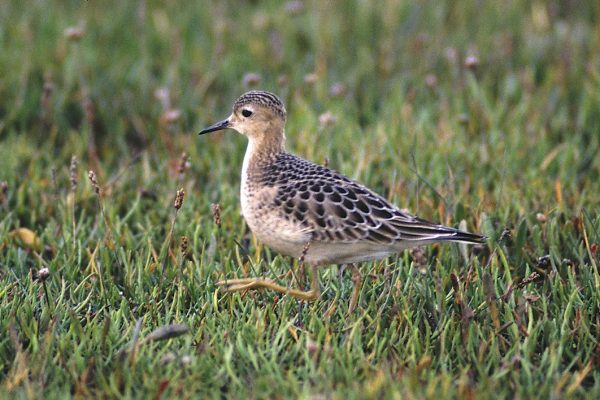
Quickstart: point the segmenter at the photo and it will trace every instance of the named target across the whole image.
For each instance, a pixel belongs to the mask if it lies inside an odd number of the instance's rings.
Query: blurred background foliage
[[[113,351],[94,347],[108,315],[113,320],[108,341],[112,350],[130,339],[136,317],[157,323],[186,322],[195,333],[181,348],[207,342],[216,348],[187,375],[168,370],[180,384],[195,376],[229,382],[237,393],[252,392],[251,381],[267,393],[279,386],[284,394],[344,393],[344,384],[376,395],[402,375],[403,393],[420,396],[481,394],[564,395],[598,393],[598,342],[598,255],[600,189],[600,1],[288,1],[176,1],[32,0],[0,2],[0,290],[2,330],[13,336],[0,338],[1,376],[20,387],[12,361],[19,353],[46,362],[34,339],[53,331],[59,347],[48,351],[68,373],[24,370],[60,392],[65,384],[73,393],[115,395],[140,388],[155,395],[155,383],[144,378],[159,362],[151,351],[140,356],[144,367],[115,379]],[[253,354],[235,350],[241,364],[231,364],[232,347],[224,337],[239,330],[238,344],[257,341],[259,353],[272,350],[263,330],[245,331],[260,315],[283,323],[273,328],[278,335],[290,328],[285,321],[294,301],[272,309],[273,294],[257,300],[213,296],[215,279],[246,273],[236,247],[243,238],[250,249],[260,249],[248,236],[239,213],[239,174],[246,140],[229,131],[198,138],[200,128],[228,115],[233,101],[247,89],[271,90],[281,96],[288,108],[287,148],[315,162],[325,162],[424,217],[455,226],[464,218],[470,230],[485,232],[496,245],[500,237],[506,259],[489,256],[497,292],[506,294],[514,278],[528,275],[546,253],[553,272],[536,290],[544,303],[529,314],[530,328],[539,342],[531,346],[516,330],[514,347],[472,339],[468,346],[490,346],[489,358],[464,359],[461,348],[440,346],[441,335],[458,344],[462,331],[451,309],[431,307],[431,295],[439,302],[452,290],[449,271],[464,271],[455,251],[427,250],[432,264],[442,266],[405,290],[392,306],[365,288],[362,299],[363,315],[385,313],[383,333],[364,326],[365,340],[354,342],[359,351],[345,342],[345,317],[323,325],[318,321],[329,305],[298,312],[309,336],[321,345],[328,336],[338,369],[330,373],[322,363],[306,361],[294,376],[284,373],[298,366],[295,359],[274,357],[263,375],[251,369]],[[175,190],[182,185],[187,196],[174,227],[175,237],[190,236],[188,292],[157,294],[156,268],[166,247],[176,254],[177,243],[167,241]],[[545,353],[557,337],[567,346],[572,337],[556,320],[570,321],[575,306],[586,330],[577,350]],[[51,268],[50,294],[73,289],[69,301],[62,297],[53,313],[39,301],[44,295],[32,272],[44,266]],[[74,389],[94,353],[97,392]],[[393,282],[412,282],[414,261],[405,254],[394,261],[401,267]],[[98,257],[115,286],[101,287],[90,265]],[[325,271],[325,280],[337,290],[335,300],[348,297],[349,285],[337,285],[335,272]],[[310,351],[287,337],[281,346],[310,361]],[[218,235],[212,221],[210,203],[221,203],[223,227]],[[495,338],[495,322],[481,317],[478,334]],[[466,294],[481,305],[485,300],[479,281]],[[86,171],[94,170],[102,190],[97,199]],[[93,308],[77,286],[90,279]],[[114,253],[104,235],[111,229],[121,250]],[[173,302],[149,305],[148,292]],[[389,289],[381,274],[384,264],[375,264],[370,270]],[[402,343],[389,330],[413,332]],[[285,270],[287,264],[277,257],[270,265]],[[510,322],[513,310],[508,305],[500,313]],[[179,174],[182,151],[190,162]],[[22,353],[15,346],[15,337],[23,339]],[[100,243],[106,244],[97,256],[91,251]],[[580,277],[566,260],[585,271]],[[63,351],[78,343],[72,356]],[[453,327],[442,334],[435,326]],[[204,393],[192,384],[189,393]],[[91,335],[85,341],[73,331]],[[427,315],[408,313],[422,308]],[[69,168],[73,155],[79,163]],[[23,302],[32,304],[25,314]]]

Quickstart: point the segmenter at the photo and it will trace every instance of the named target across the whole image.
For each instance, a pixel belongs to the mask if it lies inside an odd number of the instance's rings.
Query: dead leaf
[[[182,324],[173,324],[169,325],[165,325],[158,328],[153,331],[148,335],[144,338],[143,343],[152,341],[165,340],[177,337],[188,333],[189,329],[186,325]]]

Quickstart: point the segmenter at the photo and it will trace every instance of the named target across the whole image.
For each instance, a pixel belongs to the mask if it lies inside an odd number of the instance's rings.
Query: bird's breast
[[[295,257],[299,256],[304,246],[310,239],[311,235],[308,229],[299,222],[294,220],[275,205],[274,201],[277,191],[277,187],[271,186],[261,186],[248,177],[242,179],[241,194],[241,203],[242,213],[249,227],[260,242],[283,254]]]

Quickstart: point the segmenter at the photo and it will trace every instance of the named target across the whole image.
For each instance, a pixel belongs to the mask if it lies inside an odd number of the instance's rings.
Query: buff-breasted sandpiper
[[[316,267],[333,264],[350,264],[379,259],[415,246],[447,241],[471,243],[484,243],[485,237],[426,221],[399,209],[371,190],[334,170],[303,159],[287,152],[284,147],[285,135],[286,110],[281,100],[274,94],[264,91],[250,91],[239,97],[233,106],[232,114],[226,119],[202,130],[200,134],[231,128],[246,136],[249,140],[241,172],[241,207],[244,218],[257,239],[281,254],[302,258],[312,269],[311,290],[303,291],[283,287],[268,279],[256,278],[227,280],[218,283],[229,291],[267,288],[307,300],[314,299],[320,294]]]

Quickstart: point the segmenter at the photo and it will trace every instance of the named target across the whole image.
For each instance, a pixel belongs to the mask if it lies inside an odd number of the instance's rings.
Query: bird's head
[[[281,100],[275,95],[269,92],[263,91],[251,91],[244,94],[237,99],[233,106],[232,114],[227,118],[202,130],[199,134],[204,134],[228,128],[233,129],[246,136],[252,141],[258,141],[262,142],[264,139],[277,140],[282,140],[284,137],[284,130],[286,118],[286,110]]]

